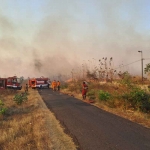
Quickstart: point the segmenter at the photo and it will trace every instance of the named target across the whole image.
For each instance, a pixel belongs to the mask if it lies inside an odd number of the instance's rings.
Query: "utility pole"
[[[98,71],[99,75],[99,82],[100,80],[100,70]]]
[[[82,64],[82,68],[83,74],[83,80],[84,78],[84,64]]]
[[[140,54],[141,52],[141,66],[142,72],[141,70],[142,74],[142,83],[143,81],[143,55],[142,51],[138,51]]]

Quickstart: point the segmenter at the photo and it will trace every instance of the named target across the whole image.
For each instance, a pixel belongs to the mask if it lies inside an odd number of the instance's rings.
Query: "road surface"
[[[150,150],[150,129],[144,127],[138,124],[132,122],[128,120],[115,115],[89,104],[75,98],[58,92],[54,92],[50,89],[42,89],[44,90],[39,90],[39,92],[47,106],[55,115],[56,117],[61,123],[65,127],[65,131],[72,136],[74,140],[79,146],[79,150]]]

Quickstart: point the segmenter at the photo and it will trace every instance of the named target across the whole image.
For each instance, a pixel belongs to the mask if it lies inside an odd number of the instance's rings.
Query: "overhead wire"
[[[150,58],[145,58],[142,60],[150,60]]]
[[[130,65],[139,61],[141,61],[141,59],[139,60],[137,60],[128,64],[120,66],[116,68],[114,69],[116,69]]]

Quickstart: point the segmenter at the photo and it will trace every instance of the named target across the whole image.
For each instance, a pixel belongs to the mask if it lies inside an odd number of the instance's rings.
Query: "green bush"
[[[4,103],[0,100],[0,114],[4,115],[6,113],[7,109],[7,108],[4,107]]]
[[[99,100],[106,101],[110,99],[111,98],[111,94],[106,91],[100,90],[98,94],[98,96]]]
[[[150,110],[150,94],[149,94],[145,91],[139,88],[133,88],[130,92],[126,93],[125,92],[122,96],[122,98],[126,100],[130,103],[131,107],[132,107],[136,110],[139,110],[143,112],[149,112]]]
[[[24,102],[28,100],[27,95],[27,93],[23,93],[19,94],[16,94],[13,99],[17,104],[18,105],[20,105]]]

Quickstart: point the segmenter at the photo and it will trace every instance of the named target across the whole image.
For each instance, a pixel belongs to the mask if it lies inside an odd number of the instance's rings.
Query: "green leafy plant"
[[[136,110],[139,110],[143,112],[149,112],[150,110],[150,94],[149,94],[145,91],[139,88],[133,88],[130,92],[126,93],[125,92],[122,96],[122,98],[126,100],[130,103],[131,107],[132,107]]]
[[[8,108],[4,107],[4,102],[3,104],[2,100],[0,100],[0,114],[4,115],[6,113],[7,109]]]
[[[17,104],[18,105],[20,105],[24,102],[28,100],[27,93],[22,93],[20,94],[16,94],[13,99]]]
[[[98,96],[99,100],[106,101],[110,99],[111,98],[111,94],[106,91],[100,90],[98,94]]]
[[[150,63],[145,65],[147,66],[144,68],[144,70],[145,74],[150,72]]]

